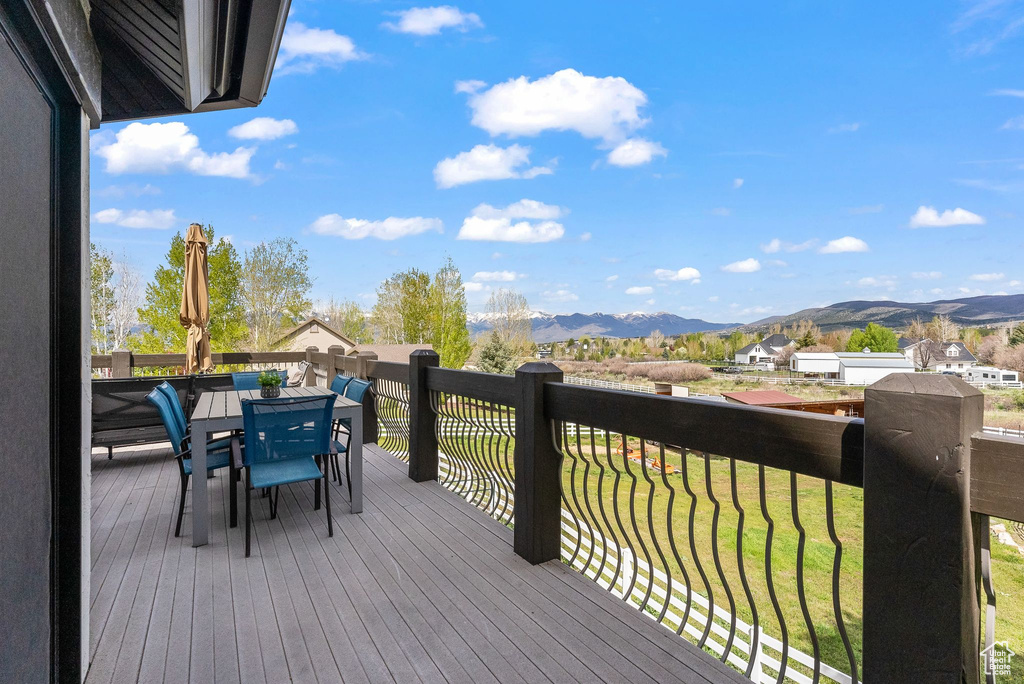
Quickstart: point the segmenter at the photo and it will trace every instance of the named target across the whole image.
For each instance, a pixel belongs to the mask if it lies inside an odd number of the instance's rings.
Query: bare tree
[[[527,300],[523,294],[513,289],[500,288],[492,292],[488,300],[486,308],[492,323],[494,331],[502,341],[512,348],[516,356],[523,357],[532,354],[534,344],[532,332],[531,311]]]
[[[934,364],[937,358],[938,350],[936,344],[927,339],[924,339],[913,348],[913,356],[915,365],[922,370],[927,370],[930,366]]]
[[[947,315],[936,315],[926,327],[927,337],[936,342],[941,342],[954,341],[959,339],[959,326]]]
[[[905,337],[915,339],[922,339],[928,336],[927,324],[923,323],[920,317],[917,317],[912,320],[904,334]]]
[[[138,310],[141,299],[141,282],[139,272],[123,260],[115,263],[114,270],[117,281],[114,293],[114,301],[110,313],[110,335],[113,349],[126,348],[128,338],[139,321]]]
[[[777,369],[784,369],[789,367],[791,358],[796,349],[793,345],[787,345],[782,349],[774,359],[774,363]]]
[[[664,334],[659,330],[653,330],[647,338],[647,345],[653,350],[658,350],[662,345],[665,340]]]
[[[976,356],[981,363],[991,365],[996,363],[996,358],[1007,346],[1003,334],[996,333],[983,338],[977,349]]]
[[[345,336],[357,343],[364,343],[373,341],[367,321],[367,315],[356,302],[349,300],[335,300],[333,296],[327,300],[316,304],[315,308],[332,329]]]

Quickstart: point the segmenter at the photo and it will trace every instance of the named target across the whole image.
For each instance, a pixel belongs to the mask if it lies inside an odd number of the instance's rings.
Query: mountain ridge
[[[841,328],[861,328],[871,321],[890,327],[904,327],[917,317],[927,321],[936,315],[948,315],[956,324],[964,326],[980,326],[1024,320],[1024,294],[990,295],[912,303],[883,300],[852,300],[821,307],[811,307],[786,315],[770,316],[751,323],[714,323],[701,319],[685,318],[664,311],[655,313],[636,312],[615,314],[595,313],[550,314],[539,311],[531,311],[534,339],[540,343],[560,341],[585,335],[592,337],[643,337],[656,330],[668,336],[699,332],[725,332],[737,329],[748,332],[763,331],[773,324],[788,326],[800,320],[810,320],[825,331]],[[476,313],[468,315],[467,322],[472,335],[477,335],[492,329],[487,314]]]

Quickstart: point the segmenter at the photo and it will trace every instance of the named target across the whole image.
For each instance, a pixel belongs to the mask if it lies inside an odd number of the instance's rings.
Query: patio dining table
[[[259,390],[243,391],[212,391],[201,395],[192,414],[191,421],[193,473],[206,473],[206,442],[213,433],[243,429],[241,401],[247,399],[261,399]],[[345,418],[351,419],[351,444],[349,449],[351,488],[351,513],[362,513],[362,472],[363,468],[362,447],[362,405],[346,397],[336,396],[333,414],[335,420]],[[205,545],[208,541],[209,511],[207,488],[207,477],[192,477],[193,546]],[[315,397],[335,394],[328,389],[317,387],[283,387],[281,391],[281,397]]]

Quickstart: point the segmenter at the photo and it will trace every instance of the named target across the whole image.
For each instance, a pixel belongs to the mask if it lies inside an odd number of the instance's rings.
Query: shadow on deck
[[[742,682],[749,681],[556,561],[533,567],[512,552],[512,533],[435,483],[415,483],[406,477],[406,465],[371,444],[365,451],[365,513],[349,514],[345,487],[332,487],[336,534],[328,538],[324,511],[314,511],[312,488],[300,484],[282,488],[278,519],[270,520],[266,501],[254,496],[253,556],[244,558],[244,527],[228,529],[226,473],[211,480],[211,529],[209,545],[195,550],[190,544],[190,508],[187,504],[182,538],[172,536],[179,474],[168,448],[121,450],[108,462],[104,451],[93,454],[92,497],[91,663],[86,682],[182,682],[443,681],[502,682],[573,681]]]

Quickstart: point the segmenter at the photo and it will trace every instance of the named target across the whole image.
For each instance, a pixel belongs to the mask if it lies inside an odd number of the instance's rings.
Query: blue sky
[[[378,282],[409,266],[433,270],[450,254],[464,275],[471,312],[482,310],[490,288],[511,285],[525,293],[534,309],[552,312],[662,311],[719,322],[742,321],[850,299],[929,300],[1023,290],[1021,200],[1024,189],[1024,1],[872,3],[839,2],[721,3],[643,2],[424,4],[295,0],[269,93],[259,108],[108,125],[92,133],[92,238],[149,276],[164,255],[171,233],[194,221],[211,224],[240,249],[277,236],[292,236],[309,251],[315,298],[350,298],[369,307]]]

